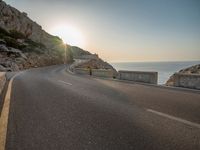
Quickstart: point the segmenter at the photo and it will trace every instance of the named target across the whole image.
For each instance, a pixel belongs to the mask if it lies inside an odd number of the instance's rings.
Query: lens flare
[[[49,32],[52,34],[60,37],[63,41],[65,43],[69,44],[73,46],[78,46],[83,47],[85,42],[84,41],[83,35],[82,34],[76,27],[67,25],[59,25],[55,27]]]

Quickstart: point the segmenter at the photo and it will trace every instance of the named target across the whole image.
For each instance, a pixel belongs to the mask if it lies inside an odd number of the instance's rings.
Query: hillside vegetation
[[[89,52],[82,49],[76,46],[64,45],[62,40],[59,37],[51,35],[44,31],[40,25],[30,19],[26,13],[21,12],[7,4],[1,0],[0,1],[0,71],[17,71],[35,67],[40,67],[60,64],[69,63],[73,62],[73,58],[77,58],[90,59],[89,63],[81,65],[84,67],[97,68],[101,69],[102,68],[113,68],[113,67],[99,58],[97,54],[94,55]]]
[[[40,25],[33,21],[28,17],[26,13],[23,13],[12,7],[8,5],[4,2],[0,0],[0,71],[16,71],[30,68],[35,67],[39,67],[58,64],[63,64],[65,60],[65,46],[60,38],[56,36],[53,36],[44,31]],[[67,57],[67,62],[71,62],[73,59],[71,52],[67,51],[66,53]]]

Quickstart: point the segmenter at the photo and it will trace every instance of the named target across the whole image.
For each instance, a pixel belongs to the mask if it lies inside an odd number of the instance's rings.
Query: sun
[[[82,46],[83,47],[85,42],[84,41],[83,35],[82,34],[76,27],[67,25],[59,25],[57,26],[56,26],[53,28],[52,29],[50,32],[52,34],[58,36],[62,39],[64,43],[69,44],[73,46],[80,46],[80,47]]]

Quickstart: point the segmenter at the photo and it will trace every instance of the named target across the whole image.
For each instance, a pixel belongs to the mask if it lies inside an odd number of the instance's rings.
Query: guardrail
[[[73,69],[74,73],[84,75],[91,75],[92,74],[90,69],[84,68],[75,68]]]
[[[92,76],[102,77],[109,78],[113,78],[114,76],[113,70],[109,69],[92,69]]]
[[[98,77],[113,78],[114,75],[113,70],[109,69],[96,69],[82,68],[74,68],[73,71],[74,73],[79,74],[86,75],[90,75]]]
[[[3,89],[6,82],[6,76],[5,72],[0,72],[0,94],[1,94]]]
[[[179,73],[175,73],[174,76],[174,86],[179,87],[189,88],[196,89],[200,89],[200,75],[198,74],[187,74]]]
[[[119,71],[118,75],[118,79],[122,80],[126,80],[138,82],[148,83],[153,84],[157,84],[158,80],[158,73],[156,72],[151,72],[135,71],[126,71],[123,70]]]
[[[117,78],[120,80],[127,80],[131,81],[147,83],[152,84],[157,84],[158,82],[158,72],[153,72],[137,71],[133,71],[119,70]],[[200,89],[200,75],[198,74],[191,74],[175,73],[174,76],[174,86],[179,87],[189,88],[194,89]],[[98,69],[80,68],[73,68],[73,72],[78,73],[76,74],[90,75],[100,77],[110,78],[114,78],[116,75],[115,73],[115,76],[113,70],[109,69]]]
[[[118,76],[117,78],[120,80],[126,80],[138,82],[148,83],[153,84],[157,84],[158,80],[158,74],[157,72],[153,72],[135,71],[120,71],[118,72]],[[77,74],[88,75],[96,76],[99,77],[112,78],[116,77],[116,74],[114,76],[114,74],[113,70],[109,69],[98,69],[80,68],[73,68],[73,72]]]

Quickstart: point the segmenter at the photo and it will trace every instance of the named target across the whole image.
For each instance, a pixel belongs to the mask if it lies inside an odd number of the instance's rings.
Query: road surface
[[[65,71],[65,66],[54,66],[52,67],[28,70],[23,72],[14,78],[12,86],[12,92],[10,102],[10,108],[6,141],[6,150],[176,150],[200,150],[200,94],[188,91],[177,90],[137,84],[133,84],[94,78],[88,76],[74,75]]]

